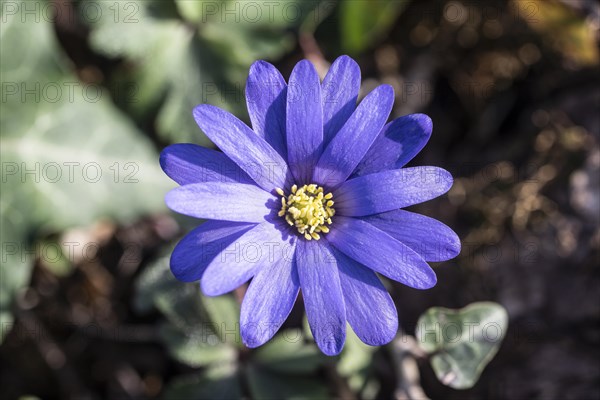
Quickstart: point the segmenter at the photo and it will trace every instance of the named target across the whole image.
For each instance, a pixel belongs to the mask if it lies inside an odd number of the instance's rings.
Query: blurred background
[[[0,384],[4,399],[304,398],[583,399],[600,398],[600,189],[600,136],[599,6],[594,0],[502,1],[307,1],[95,0],[1,1],[1,189]],[[462,252],[456,259],[434,265],[439,281],[433,290],[419,291],[386,281],[398,309],[402,332],[399,340],[381,348],[366,347],[351,335],[340,357],[321,356],[306,332],[301,301],[297,303],[281,335],[259,350],[249,350],[241,345],[236,327],[241,292],[213,299],[202,297],[196,285],[176,282],[167,269],[172,245],[197,222],[174,215],[163,204],[164,194],[175,185],[158,168],[158,152],[170,143],[189,142],[212,146],[193,121],[191,109],[200,102],[224,107],[249,123],[243,90],[249,66],[258,58],[271,61],[288,77],[296,61],[309,58],[323,76],[331,62],[342,53],[355,57],[362,71],[361,97],[383,82],[393,85],[397,95],[392,117],[418,112],[429,114],[435,124],[431,141],[411,165],[438,165],[452,172],[456,183],[446,196],[412,208],[451,226],[462,239]],[[479,301],[499,303],[509,315],[503,342],[486,349],[474,343],[468,366],[434,363],[435,353],[454,354],[446,349],[424,352],[413,337],[420,317],[431,307],[458,309]],[[432,315],[460,318],[468,315],[435,308]]]

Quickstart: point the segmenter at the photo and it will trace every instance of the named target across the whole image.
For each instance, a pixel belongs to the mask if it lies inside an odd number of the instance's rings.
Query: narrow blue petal
[[[326,241],[308,241],[302,239],[298,240],[295,258],[307,316],[311,331],[319,348],[327,355],[334,355],[339,354],[343,347],[346,335],[346,311],[340,281],[337,263],[331,248]]]
[[[210,262],[227,246],[233,242],[250,229],[256,224],[246,223],[208,220],[187,234],[176,246],[170,258],[170,264],[171,270],[174,276],[181,281],[190,282],[201,279],[203,273]]]
[[[206,135],[233,161],[253,179],[259,186],[268,191],[278,187],[286,187],[288,168],[283,158],[261,137],[255,133],[246,125],[234,116],[227,112],[211,105],[204,104],[196,107],[193,112],[196,122]]]
[[[340,280],[346,306],[346,313],[348,321],[357,335],[364,343],[375,346],[382,345],[390,342],[396,335],[398,328],[398,316],[393,300],[379,279],[373,271],[365,267],[336,250],[334,254],[338,263],[340,274]]]
[[[247,106],[253,130],[262,137],[285,159],[287,156],[287,150],[285,136],[285,131],[286,127],[285,122],[287,89],[287,85],[281,74],[274,66],[267,62],[260,60],[252,64],[247,81],[246,88],[246,98]]]
[[[388,85],[381,85],[368,94],[358,106],[350,118],[328,145],[324,151],[315,168],[312,182],[334,189],[346,180],[351,174],[364,156],[383,127],[391,111],[394,99],[394,92],[392,87]]]
[[[160,153],[160,164],[165,173],[173,180],[181,185],[206,182],[224,182],[253,183],[252,179],[231,160],[224,153],[193,144],[182,143],[168,146]]]
[[[297,298],[300,286],[294,261],[295,241],[286,256],[261,269],[252,280],[244,297],[241,308],[240,321],[241,336],[245,345],[252,348],[260,346],[270,340],[279,329],[290,313]]]
[[[352,216],[365,216],[384,212],[420,203],[437,197],[447,192],[452,185],[453,181],[451,174],[440,167],[416,167],[385,171],[350,179],[340,186],[334,193],[336,211],[339,215]]]
[[[290,239],[286,239],[279,227],[271,222],[264,222],[249,230],[231,244],[223,248],[221,252],[210,262],[201,279],[201,288],[205,295],[216,296],[232,291],[256,275],[259,271],[284,258],[291,258],[293,253]]]
[[[287,94],[286,127],[288,156],[288,163],[295,179],[295,183],[299,185],[308,184],[313,172],[314,167],[322,152],[323,140],[323,112],[321,102],[321,88],[318,75],[313,65],[308,60],[304,60],[295,65],[290,77]]]
[[[432,121],[427,115],[421,114],[412,114],[395,119],[386,125],[356,169],[354,173],[357,176],[366,175],[390,169],[397,169],[402,167],[415,157],[427,143],[431,135],[432,129]]]
[[[409,247],[419,254],[427,261],[437,262],[451,259],[455,257],[460,253],[461,247],[460,239],[453,230],[444,224],[432,218],[422,215],[403,210],[397,210],[360,218],[373,225]]]
[[[275,197],[254,185],[231,183],[208,182],[182,186],[174,189],[167,193],[165,200],[168,207],[177,212],[186,215],[199,218],[243,222],[252,222],[257,223],[265,221],[265,217],[271,210],[266,206],[275,203]]]
[[[427,289],[433,287],[436,283],[436,275],[429,265],[414,251],[389,235],[366,222],[358,219],[336,216],[335,225],[327,235],[327,240],[337,249],[351,258],[367,267],[407,286],[418,289]]]
[[[358,64],[350,57],[344,55],[337,58],[331,66],[322,83],[322,99],[324,130],[324,145],[327,145],[347,121],[355,110],[361,82],[361,73]]]

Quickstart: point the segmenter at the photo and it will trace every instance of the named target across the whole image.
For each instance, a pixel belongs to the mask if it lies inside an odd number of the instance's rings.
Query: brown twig
[[[299,45],[303,52],[305,58],[314,64],[320,78],[323,79],[328,70],[330,65],[326,60],[316,40],[311,32],[304,31],[299,33]]]
[[[418,400],[429,399],[420,385],[420,376],[417,363],[417,359],[423,359],[427,357],[426,353],[421,349],[413,336],[400,333],[392,343],[392,352],[397,380],[394,399],[399,400]]]

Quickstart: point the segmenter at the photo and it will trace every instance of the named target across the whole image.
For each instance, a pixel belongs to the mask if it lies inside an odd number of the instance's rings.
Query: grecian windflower
[[[357,105],[361,76],[357,63],[346,55],[335,60],[322,83],[312,63],[304,59],[295,66],[287,83],[275,67],[265,61],[257,61],[251,66],[246,88],[246,100],[252,128],[224,110],[203,103],[192,111],[197,124],[221,151],[205,148],[192,144],[174,144],[163,150],[160,161],[166,174],[181,185],[167,194],[166,203],[175,212],[208,220],[185,236],[174,249],[171,259],[172,273],[182,281],[200,281],[202,291],[209,296],[222,295],[251,280],[241,306],[240,329],[243,342],[250,347],[257,347],[268,341],[286,320],[301,290],[308,320],[316,343],[326,355],[338,354],[344,346],[347,322],[362,341],[370,345],[380,345],[390,342],[398,330],[397,310],[377,274],[417,289],[426,289],[436,285],[436,275],[427,262],[443,261],[455,257],[460,252],[460,240],[451,229],[436,220],[401,209],[437,197],[448,191],[452,184],[451,174],[438,167],[403,167],[425,146],[433,127],[430,118],[421,114],[408,115],[386,123],[392,109],[395,93],[388,84],[374,89]]]

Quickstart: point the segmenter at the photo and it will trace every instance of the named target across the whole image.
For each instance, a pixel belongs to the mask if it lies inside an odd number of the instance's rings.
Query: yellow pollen
[[[296,228],[299,234],[303,235],[306,240],[319,240],[322,234],[328,233],[330,230],[327,225],[332,225],[332,218],[335,214],[334,204],[332,192],[325,194],[323,188],[315,184],[311,184],[300,187],[294,184],[291,188],[291,193],[286,197],[285,193],[280,187],[275,190],[281,197],[282,206],[278,214],[280,217],[284,217],[287,223],[291,226]]]

